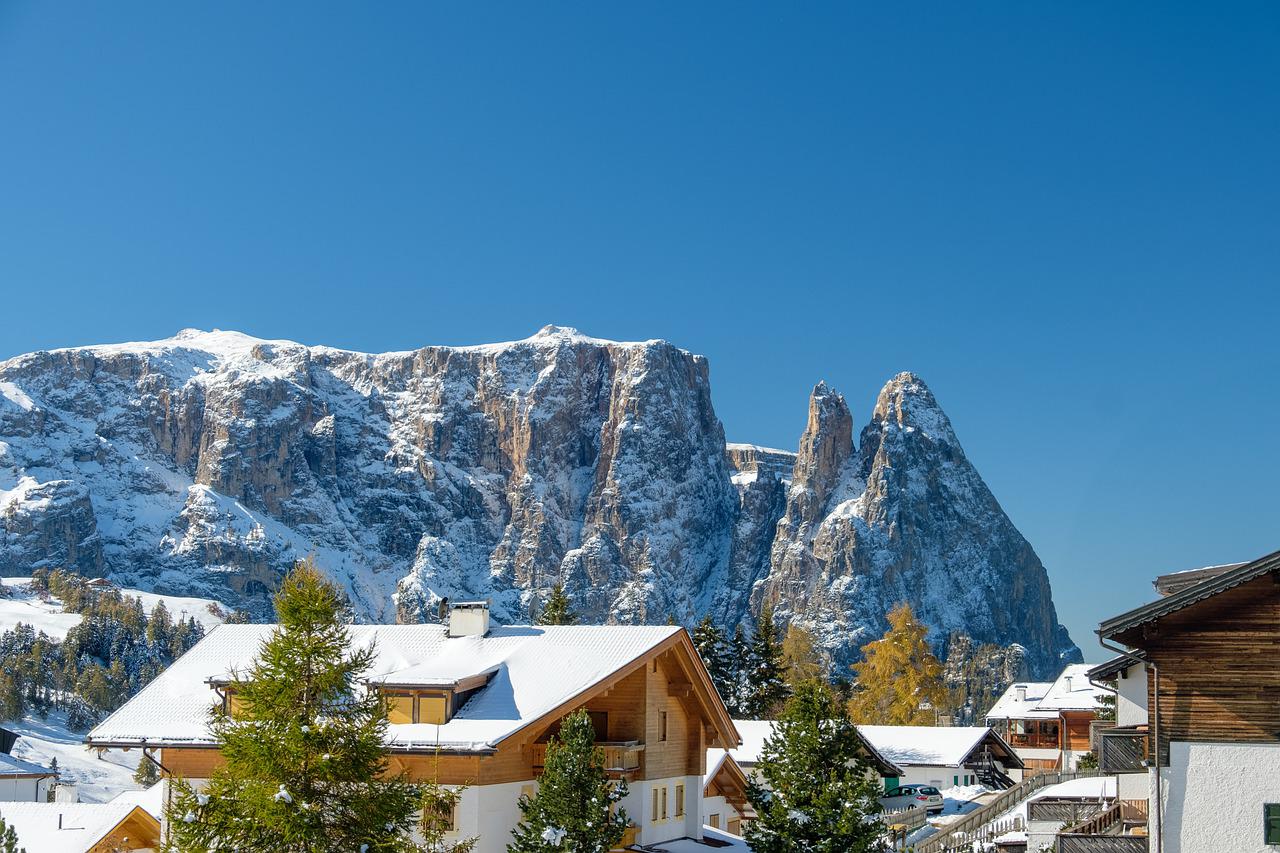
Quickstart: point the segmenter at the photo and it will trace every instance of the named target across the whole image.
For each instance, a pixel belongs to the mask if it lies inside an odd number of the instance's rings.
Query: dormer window
[[[440,725],[448,722],[451,695],[446,693],[403,692],[383,689],[383,694],[387,701],[389,722],[393,724],[403,724],[424,723]]]

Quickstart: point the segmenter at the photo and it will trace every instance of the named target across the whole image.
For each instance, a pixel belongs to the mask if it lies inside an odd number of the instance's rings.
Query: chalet
[[[0,802],[0,817],[17,835],[18,845],[31,853],[123,853],[128,850],[149,853],[160,850],[161,827],[158,820],[141,806],[127,802],[92,803]]]
[[[887,788],[908,784],[927,784],[943,789],[951,787],[981,784],[1002,788],[1012,786],[1022,775],[1023,763],[1014,750],[997,734],[987,727],[948,727],[860,725],[858,730],[880,756],[903,770],[901,776],[886,782]]]
[[[49,787],[57,778],[57,773],[51,769],[18,759],[8,754],[0,754],[0,801],[46,802],[48,798]]]
[[[445,625],[355,625],[349,630],[356,646],[376,645],[376,660],[367,687],[382,692],[391,707],[387,747],[393,771],[406,771],[412,778],[468,786],[453,817],[455,838],[479,836],[477,853],[503,852],[519,819],[518,796],[536,791],[548,741],[565,715],[582,708],[589,713],[612,775],[629,782],[629,793],[622,803],[633,823],[624,844],[649,844],[702,836],[703,778],[708,747],[737,747],[739,737],[685,629],[667,626],[490,626],[487,607],[472,604],[455,607]],[[207,778],[222,760],[207,726],[209,710],[218,703],[235,712],[237,673],[246,672],[274,625],[221,625],[132,699],[91,731],[85,741],[93,748],[141,748],[169,773],[196,780]]]
[[[1019,682],[1011,685],[987,713],[985,720],[1017,753],[1024,763],[1029,775],[1047,771],[1073,770],[1081,756],[1090,752],[1090,727],[1097,715],[1097,700],[1106,691],[1089,680],[1089,665],[1068,665],[1054,682]]]
[[[1276,850],[1280,837],[1280,551],[1248,563],[1214,567],[1164,576],[1156,581],[1158,600],[1102,622],[1098,632],[1103,643],[1146,670],[1147,731],[1134,730],[1142,759],[1150,765],[1149,831],[1152,849],[1172,853],[1212,850],[1258,853]]]
[[[702,792],[703,802],[703,819],[708,827],[722,830],[734,836],[741,836],[746,823],[756,816],[747,799],[748,776],[729,751],[717,748],[708,750],[706,774]]]

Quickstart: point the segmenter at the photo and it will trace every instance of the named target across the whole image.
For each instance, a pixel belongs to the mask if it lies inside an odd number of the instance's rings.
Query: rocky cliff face
[[[881,391],[870,421],[854,446],[846,401],[821,383],[815,388],[784,515],[777,525],[769,575],[757,591],[782,617],[811,629],[841,662],[855,658],[861,645],[879,636],[887,626],[884,615],[899,602],[908,602],[939,639],[958,631],[982,643],[1023,644],[1031,670],[1048,672],[1080,654],[1057,622],[1046,571],[965,456],[947,418],[924,383],[912,373],[896,375]]]
[[[708,611],[730,625],[751,620],[752,606],[767,596],[847,660],[897,599],[911,600],[942,638],[958,627],[981,642],[1023,643],[1034,671],[1073,648],[1056,622],[1043,569],[964,458],[945,418],[919,380],[904,374],[889,385],[856,446],[845,401],[824,385],[815,390],[799,454],[726,443],[711,403],[706,360],[664,342],[614,343],[550,326],[524,342],[370,355],[220,332],[185,332],[170,340],[35,353],[0,363],[0,572],[22,575],[38,565],[68,565],[136,587],[219,598],[267,616],[269,591],[293,559],[311,553],[347,589],[362,618],[433,619],[438,598],[493,598],[495,619],[526,620],[553,583],[562,582],[588,620],[692,622]]]

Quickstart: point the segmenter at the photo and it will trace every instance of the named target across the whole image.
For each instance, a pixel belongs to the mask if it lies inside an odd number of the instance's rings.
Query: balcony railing
[[[597,742],[595,746],[603,751],[605,767],[610,774],[628,776],[637,772],[643,767],[644,744],[637,741],[625,742]],[[535,770],[541,770],[545,765],[547,743],[538,743],[531,746],[532,764]]]
[[[1099,732],[1099,766],[1104,772],[1115,773],[1140,772],[1146,768],[1145,762],[1148,757],[1147,733],[1126,729],[1113,729]]]
[[[1031,748],[1058,749],[1060,745],[1057,735],[1053,735],[1029,733],[1011,733],[1008,737],[1008,741],[1012,747]]]

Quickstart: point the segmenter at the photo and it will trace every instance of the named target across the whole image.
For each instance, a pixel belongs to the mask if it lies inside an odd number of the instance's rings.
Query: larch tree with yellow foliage
[[[853,666],[857,676],[857,685],[849,705],[850,715],[858,724],[905,725],[935,725],[937,709],[946,697],[941,664],[931,651],[926,640],[927,628],[916,619],[909,605],[903,603],[888,613],[889,628],[882,638],[862,647],[863,660]]]

